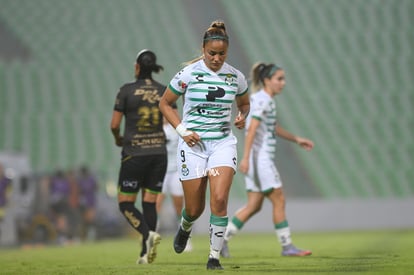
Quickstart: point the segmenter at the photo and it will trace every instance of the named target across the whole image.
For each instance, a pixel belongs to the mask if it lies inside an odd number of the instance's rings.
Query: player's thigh
[[[183,188],[180,180],[179,179],[178,173],[177,171],[174,171],[167,173],[166,178],[164,182],[164,184],[167,183],[168,185],[168,191],[171,195],[176,196],[183,196]]]
[[[205,206],[205,202],[207,183],[207,177],[199,178],[190,180],[186,180],[182,182],[183,189],[184,195],[184,201],[187,215],[194,217],[198,217],[203,211]]]
[[[234,171],[233,167],[226,166],[217,167],[213,168],[215,173],[210,173],[208,177],[210,186],[210,196],[212,200],[220,201],[227,200],[230,190],[233,179]]]
[[[247,201],[247,207],[253,212],[259,211],[261,208],[265,197],[264,193],[260,192],[248,192],[247,195],[248,200]]]
[[[119,201],[131,201],[129,198],[136,196],[141,187],[140,184],[142,184],[145,168],[145,164],[140,162],[136,157],[126,157],[122,160],[119,173],[118,182],[118,199],[122,199]]]
[[[169,194],[170,192],[170,188],[171,182],[170,178],[171,173],[169,172],[168,171],[165,175],[162,187],[162,193],[165,194]]]

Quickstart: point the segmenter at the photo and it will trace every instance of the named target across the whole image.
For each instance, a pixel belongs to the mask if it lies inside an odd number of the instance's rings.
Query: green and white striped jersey
[[[276,148],[276,125],[277,121],[276,116],[276,106],[275,102],[271,96],[262,89],[250,97],[251,110],[251,114],[248,118],[246,122],[246,130],[247,130],[253,117],[261,122],[255,133],[255,137],[252,148],[253,152],[264,152],[268,153],[271,159],[274,159]]]
[[[200,60],[187,66],[182,70],[176,74],[169,84],[169,88],[178,95],[183,95],[184,99],[182,123],[187,129],[195,132],[200,136],[202,140],[210,140],[221,139],[231,134],[231,113],[232,104],[236,97],[245,94],[248,89],[247,82],[244,75],[238,70],[225,62],[221,69],[216,72],[211,71],[205,64],[203,60]]]

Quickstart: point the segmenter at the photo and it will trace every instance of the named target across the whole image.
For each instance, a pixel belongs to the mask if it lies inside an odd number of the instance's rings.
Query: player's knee
[[[226,216],[227,214],[227,209],[225,204],[215,204],[217,205],[212,205],[211,208],[211,212],[215,214],[213,215],[220,216]]]
[[[118,204],[120,212],[124,215],[129,212],[133,212],[133,211],[135,207],[135,206],[133,202],[128,202],[128,201],[126,202],[119,202],[119,204]]]
[[[214,197],[211,197],[210,202],[215,208],[224,209],[227,207],[228,197],[226,195],[220,194],[218,195],[214,195]]]
[[[202,213],[204,209],[205,208],[186,208],[185,211],[186,211],[186,215],[190,220],[194,220],[198,219],[198,218]]]

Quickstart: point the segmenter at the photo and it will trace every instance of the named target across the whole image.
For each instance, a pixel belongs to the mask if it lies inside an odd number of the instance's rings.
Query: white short
[[[181,180],[187,180],[200,178],[217,173],[213,168],[225,166],[231,167],[235,172],[237,165],[237,140],[235,136],[231,135],[223,139],[217,140],[207,140],[201,141],[193,147],[189,147],[184,141],[183,139],[180,139],[177,152],[177,161],[178,173]]]
[[[245,178],[245,185],[247,191],[256,192],[261,192],[266,193],[273,189],[282,187],[282,182],[278,171],[275,165],[274,160],[270,158],[266,152],[262,152],[264,153],[259,153],[255,156],[253,156],[254,152],[250,157],[249,166],[249,170]]]
[[[179,179],[178,172],[179,171],[171,171],[166,173],[163,184],[162,191],[163,194],[169,194],[173,196],[183,196],[183,190],[182,185]]]

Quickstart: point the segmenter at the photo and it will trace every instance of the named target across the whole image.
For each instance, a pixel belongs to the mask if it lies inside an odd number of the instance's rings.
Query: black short
[[[141,188],[149,190],[151,192],[160,193],[162,189],[162,186],[167,166],[167,155],[153,155],[149,156],[127,156],[123,158],[119,174],[118,185],[119,192],[133,194],[137,193]]]

